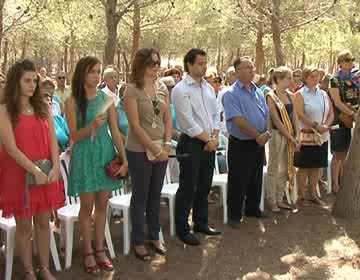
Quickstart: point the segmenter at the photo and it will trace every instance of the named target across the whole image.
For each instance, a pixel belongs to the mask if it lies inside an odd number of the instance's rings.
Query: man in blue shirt
[[[263,165],[264,163],[265,151],[264,146],[271,137],[268,127],[270,126],[269,112],[264,95],[260,90],[252,81],[255,74],[255,68],[251,60],[247,56],[234,61],[234,67],[236,71],[237,80],[228,90],[224,95],[223,102],[225,112],[227,128],[229,133],[228,162],[229,169],[228,176],[228,215],[229,225],[237,229],[242,219],[242,208],[243,202],[246,196],[245,207],[245,215],[260,218],[264,216],[259,207],[261,198]]]

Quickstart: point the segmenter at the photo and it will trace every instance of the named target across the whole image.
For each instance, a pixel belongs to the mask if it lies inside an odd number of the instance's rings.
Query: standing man
[[[237,80],[224,95],[223,102],[226,117],[227,127],[229,133],[228,162],[229,169],[228,178],[228,215],[229,225],[234,228],[238,228],[242,219],[242,207],[245,196],[245,215],[260,218],[265,216],[259,208],[261,198],[262,186],[263,168],[265,153],[264,146],[271,137],[268,127],[270,124],[269,112],[264,95],[258,87],[252,82],[255,74],[255,68],[252,61],[247,57],[243,57],[235,60],[234,65],[237,77]]]
[[[64,112],[64,105],[66,100],[71,94],[71,90],[66,84],[66,73],[63,71],[59,71],[56,75],[56,79],[57,87],[54,93],[54,98],[55,96],[59,97],[60,100],[57,100],[60,104],[62,112]]]
[[[189,157],[179,158],[180,167],[179,186],[176,196],[175,216],[176,224],[176,229],[178,237],[186,244],[195,246],[200,244],[199,240],[190,232],[190,227],[188,223],[188,218],[191,208],[193,208],[193,212],[192,216],[194,224],[193,232],[199,232],[209,235],[218,235],[222,233],[208,226],[208,203],[207,198],[211,185],[214,171],[215,161],[215,152],[218,146],[218,135],[220,127],[220,116],[218,111],[215,93],[211,85],[207,83],[203,77],[205,75],[207,67],[207,61],[206,52],[200,49],[192,49],[185,55],[184,62],[184,67],[187,74],[185,78],[175,86],[172,92],[172,98],[176,114],[177,126],[178,130],[182,133],[176,150],[177,154],[189,154]]]

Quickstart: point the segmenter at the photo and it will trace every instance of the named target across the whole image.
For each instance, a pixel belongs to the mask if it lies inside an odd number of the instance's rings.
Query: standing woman
[[[0,105],[0,117],[1,121],[0,134],[3,144],[0,154],[0,207],[3,211],[3,217],[14,216],[16,221],[16,236],[25,272],[25,279],[36,279],[33,269],[32,256],[32,218],[34,222],[37,245],[40,261],[40,268],[39,275],[41,279],[55,279],[49,271],[50,234],[49,223],[52,210],[56,211],[64,203],[64,195],[59,179],[60,169],[58,148],[53,118],[48,106],[44,101],[39,89],[39,84],[34,63],[29,60],[24,60],[15,63],[10,69],[7,75],[7,81],[3,99]],[[52,167],[48,176],[34,162],[40,160],[48,160]],[[27,174],[33,174],[36,184],[28,187],[28,193],[26,189],[26,180]]]
[[[160,64],[160,55],[155,49],[147,48],[143,48],[138,51],[135,56],[132,67],[131,80],[125,90],[125,94],[123,102],[125,111],[129,122],[129,129],[126,144],[126,151],[129,162],[129,170],[133,185],[131,203],[132,237],[136,257],[144,261],[150,260],[150,256],[144,245],[144,211],[146,214],[146,222],[148,226],[148,235],[152,246],[155,251],[160,254],[165,255],[166,250],[163,244],[159,240],[159,234],[160,228],[159,219],[160,197],[168,160],[168,154],[171,149],[172,125],[169,96],[166,86],[162,83],[158,83],[156,79]]]
[[[273,80],[276,88],[265,95],[270,112],[272,123],[272,137],[269,142],[269,161],[266,180],[266,196],[271,212],[279,212],[280,208],[290,210],[289,206],[283,203],[283,199],[287,180],[292,188],[294,184],[294,173],[293,158],[295,148],[300,148],[298,140],[299,135],[298,126],[298,120],[294,110],[294,94],[286,90],[291,84],[292,78],[292,74],[289,68],[283,66],[275,69],[273,75]]]
[[[304,85],[295,95],[295,109],[300,122],[300,136],[301,146],[300,151],[295,153],[294,160],[294,166],[298,168],[297,177],[297,181],[299,193],[299,203],[303,206],[309,206],[309,204],[305,199],[305,188],[308,180],[310,187],[310,201],[320,205],[324,205],[316,193],[316,188],[320,174],[320,169],[328,166],[328,151],[329,129],[333,121],[334,115],[330,99],[325,91],[321,90],[318,86],[319,82],[319,75],[316,68],[308,67],[304,67],[302,74]]]
[[[111,96],[96,88],[100,81],[101,63],[96,57],[87,56],[80,59],[76,66],[72,84],[72,94],[66,101],[65,109],[70,135],[73,145],[70,161],[68,184],[68,195],[73,196],[80,196],[81,203],[79,217],[80,233],[82,237],[83,261],[84,268],[87,273],[96,274],[102,269],[108,271],[113,270],[113,265],[106,255],[104,248],[104,233],[108,200],[112,190],[119,187],[119,181],[113,180],[106,175],[104,167],[118,155],[123,164],[117,173],[123,176],[127,173],[127,162],[118,126],[117,113],[113,102],[105,114],[100,113]],[[94,220],[95,230],[95,253],[91,244],[91,237],[92,215],[95,204]],[[108,127],[110,127],[112,139],[108,133]],[[118,152],[116,156],[114,143]]]

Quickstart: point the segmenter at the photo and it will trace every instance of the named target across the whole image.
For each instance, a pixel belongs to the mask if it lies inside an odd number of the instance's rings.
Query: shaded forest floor
[[[223,235],[219,237],[206,237],[198,235],[203,245],[196,247],[185,246],[175,238],[169,238],[169,224],[167,207],[163,203],[161,213],[161,222],[168,251],[167,257],[154,256],[151,262],[145,263],[136,259],[133,254],[122,256],[122,223],[114,218],[111,223],[112,236],[117,257],[114,261],[115,271],[110,273],[103,273],[95,278],[84,273],[81,266],[78,242],[74,241],[73,266],[68,270],[56,274],[57,279],[62,280],[76,279],[81,280],[90,279],[149,280],[238,280],[246,279],[250,280],[274,279],[278,280],[307,279],[311,280],[342,279],[360,280],[360,221],[345,220],[332,217],[330,212],[334,199],[334,195],[325,196],[326,206],[322,207],[313,204],[306,208],[300,208],[296,214],[284,211],[279,214],[269,214],[269,218],[261,220],[252,218],[245,218],[238,231],[222,224],[222,209],[218,203],[209,206],[210,223],[223,231]],[[14,279],[22,279],[21,266],[16,258],[14,266]],[[3,275],[4,259],[0,258],[0,267]],[[62,256],[61,261],[63,266],[64,260]],[[78,238],[77,232],[74,238]]]

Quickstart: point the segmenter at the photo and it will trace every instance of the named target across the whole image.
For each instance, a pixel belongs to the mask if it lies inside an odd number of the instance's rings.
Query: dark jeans
[[[145,152],[134,152],[126,150],[129,167],[129,171],[132,183],[132,195],[130,205],[130,212],[132,227],[132,238],[133,244],[138,245],[144,244],[144,228],[145,220],[144,213],[146,213],[146,222],[148,226],[149,240],[159,240],[160,223],[159,222],[160,198],[167,166],[167,162],[152,162],[148,160]]]
[[[202,227],[208,226],[208,202],[207,198],[211,186],[215,164],[215,152],[205,152],[204,149],[205,143],[200,140],[182,134],[178,143],[176,151],[177,154],[182,154],[186,153],[190,154],[190,157],[183,158],[179,158],[180,171],[179,180],[179,188],[176,194],[175,211],[176,230],[179,236],[183,236],[190,232],[190,228],[188,222],[188,218],[191,208],[193,208],[193,221],[195,226]]]
[[[259,205],[261,200],[263,169],[265,149],[257,144],[255,140],[240,140],[230,135],[228,153],[228,164],[229,168],[228,177],[228,194],[227,198],[228,210],[228,219],[234,221],[240,221],[242,218],[242,208],[245,197],[245,214],[250,215],[254,215],[260,212]]]

